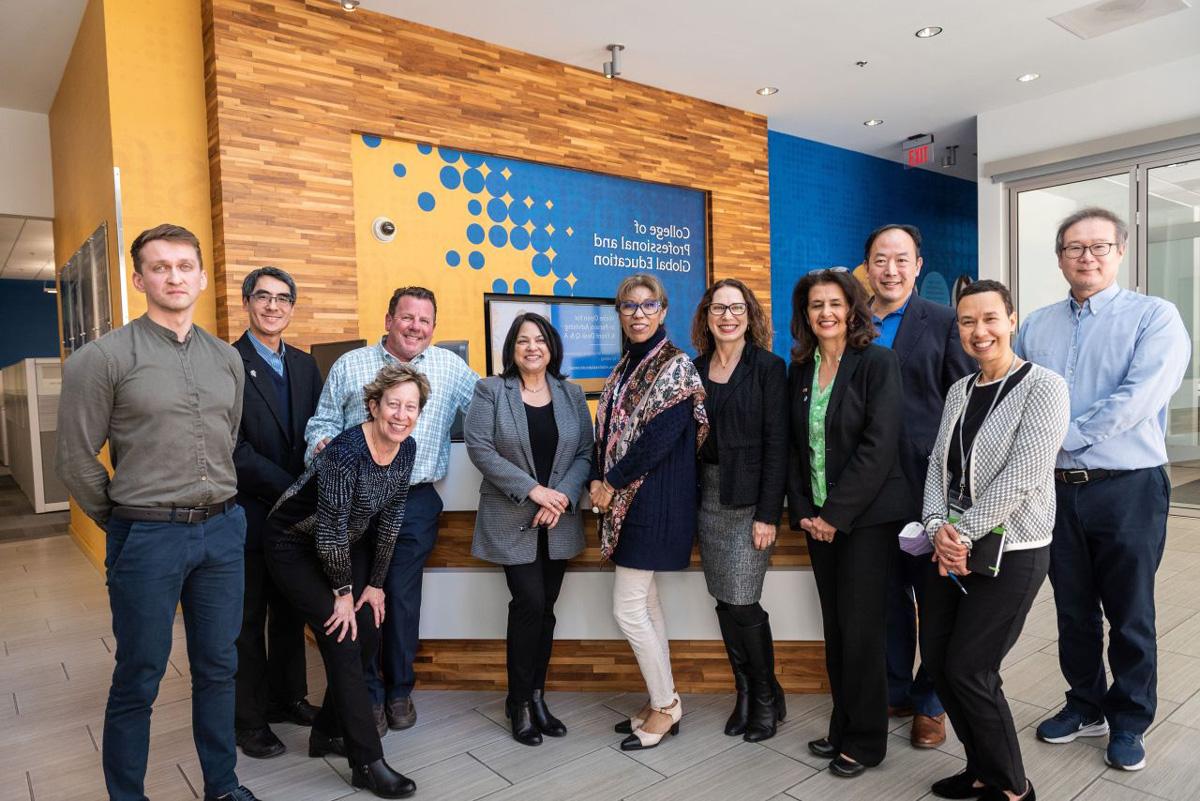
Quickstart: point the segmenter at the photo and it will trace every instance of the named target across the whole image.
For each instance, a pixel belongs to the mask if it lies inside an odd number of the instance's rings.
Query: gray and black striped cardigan
[[[1058,374],[1033,363],[1029,373],[1010,390],[981,425],[970,456],[970,494],[974,504],[956,525],[961,535],[974,542],[999,524],[1006,526],[1005,551],[1039,548],[1051,543],[1055,514],[1054,465],[1069,426],[1070,406],[1067,384]],[[923,507],[923,522],[930,539],[946,521],[948,480],[947,458],[952,436],[964,406],[967,385],[975,373],[958,380],[948,392],[938,435],[929,461]]]

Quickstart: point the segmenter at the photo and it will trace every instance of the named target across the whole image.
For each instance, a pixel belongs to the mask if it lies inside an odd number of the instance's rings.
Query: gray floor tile
[[[628,752],[627,756],[666,776],[672,776],[701,763],[743,742],[742,738],[724,735],[724,726],[729,713],[723,706],[709,705],[684,717],[679,736],[666,738],[657,748],[640,751]]]
[[[597,801],[616,801],[630,797],[642,789],[664,780],[662,776],[610,748],[602,748],[597,751],[488,796],[487,801]]]
[[[385,757],[394,768],[406,774],[426,766],[463,753],[501,739],[511,738],[509,731],[472,710],[452,717],[434,721],[403,731],[388,732],[382,743]]]
[[[566,692],[552,691],[545,694],[546,703],[552,714],[559,718],[570,731],[574,721],[579,719],[584,715],[588,715],[593,707],[601,706],[614,697],[614,693],[596,692]],[[500,725],[509,727],[504,708],[504,695],[499,693],[499,696],[476,707],[476,711]]]
[[[1123,786],[1150,793],[1172,801],[1194,801],[1200,797],[1200,772],[1196,768],[1196,754],[1200,752],[1200,731],[1168,722],[1148,735],[1146,741],[1148,769],[1136,772],[1126,772],[1110,770],[1105,774],[1105,779]]]
[[[1183,607],[1157,602],[1157,608],[1161,610],[1164,606],[1174,609],[1181,609],[1192,612],[1189,616],[1165,633],[1160,632],[1158,643],[1159,650],[1172,652],[1200,658],[1200,612]]]
[[[769,799],[813,774],[813,769],[759,745],[742,742],[734,747],[689,770],[666,779],[630,797],[626,801],[676,801],[681,798],[690,801],[727,801],[732,798],[741,801],[754,801]]]
[[[1057,657],[1043,652],[1036,652],[1003,670],[1002,674],[1005,696],[1046,709],[1056,709],[1062,706],[1066,684],[1062,678]]]
[[[1079,801],[1162,801],[1162,797],[1132,789],[1100,777],[1075,797]],[[1044,798],[1041,792],[1039,787],[1039,798]]]
[[[466,754],[454,757],[407,774],[417,785],[418,798],[422,801],[472,801],[509,786],[509,782],[470,756]]]
[[[787,719],[778,729],[776,736],[761,743],[762,746],[804,763],[817,770],[822,770],[827,767],[829,760],[814,756],[808,750],[807,745],[809,741],[825,737],[828,733],[830,712],[832,708],[832,702],[826,694],[819,696],[791,696]],[[806,703],[802,705],[794,703],[801,698],[806,699],[821,699],[821,703]]]
[[[487,691],[445,691],[416,689],[411,696],[418,716],[414,728],[460,714],[492,702],[503,699],[503,692]]]
[[[1039,799],[1071,799],[1107,770],[1102,758],[1102,752],[1090,744],[1089,739],[1104,743],[1104,738],[1084,738],[1068,744],[1050,745],[1036,740],[1033,727],[1027,727],[1018,734],[1025,772],[1036,788]]]
[[[914,801],[927,793],[931,782],[962,770],[964,764],[962,760],[939,751],[919,751],[910,747],[905,738],[891,734],[887,756],[878,767],[869,769],[861,776],[851,781],[839,778],[825,770],[789,789],[787,794],[801,801],[825,801],[832,799],[851,801]]]
[[[578,716],[572,718],[568,735],[562,738],[544,737],[542,745],[534,747],[523,745],[512,739],[509,727],[505,727],[503,737],[471,749],[471,755],[510,782],[517,783],[570,762],[592,752],[615,745],[624,736],[613,732],[613,725],[621,720],[622,716],[605,706],[598,704],[585,710]]]

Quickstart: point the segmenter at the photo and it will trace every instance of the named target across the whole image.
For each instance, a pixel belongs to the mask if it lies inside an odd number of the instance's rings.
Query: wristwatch
[[[352,585],[348,584],[344,586],[333,590],[335,597],[343,597],[352,594]]]

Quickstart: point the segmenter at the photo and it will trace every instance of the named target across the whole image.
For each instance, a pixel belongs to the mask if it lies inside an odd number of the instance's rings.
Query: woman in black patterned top
[[[352,770],[352,783],[385,798],[403,798],[415,792],[415,784],[385,763],[363,669],[375,657],[385,609],[383,587],[398,531],[401,525],[416,449],[411,433],[430,394],[428,379],[407,365],[385,366],[364,390],[368,419],[334,438],[279,500],[269,518],[265,543],[268,567],[277,586],[313,630],[326,667],[328,690],[310,734],[309,756],[320,757],[330,752],[347,756]],[[375,539],[363,537],[372,518],[378,519]]]

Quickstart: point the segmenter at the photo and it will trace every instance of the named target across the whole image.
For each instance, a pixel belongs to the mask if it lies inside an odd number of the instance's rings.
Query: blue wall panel
[[[867,234],[882,223],[915,223],[922,231],[924,265],[917,287],[922,296],[948,303],[949,289],[959,274],[977,277],[977,196],[975,183],[925,170],[907,170],[898,163],[772,131],[769,135],[771,238],[771,284],[775,351],[786,358],[790,347],[791,292],[797,280],[811,270],[837,265],[853,268],[863,261],[862,248]]]
[[[34,281],[0,279],[0,368],[30,357],[58,357],[59,351],[56,296],[42,292],[43,282]]]

